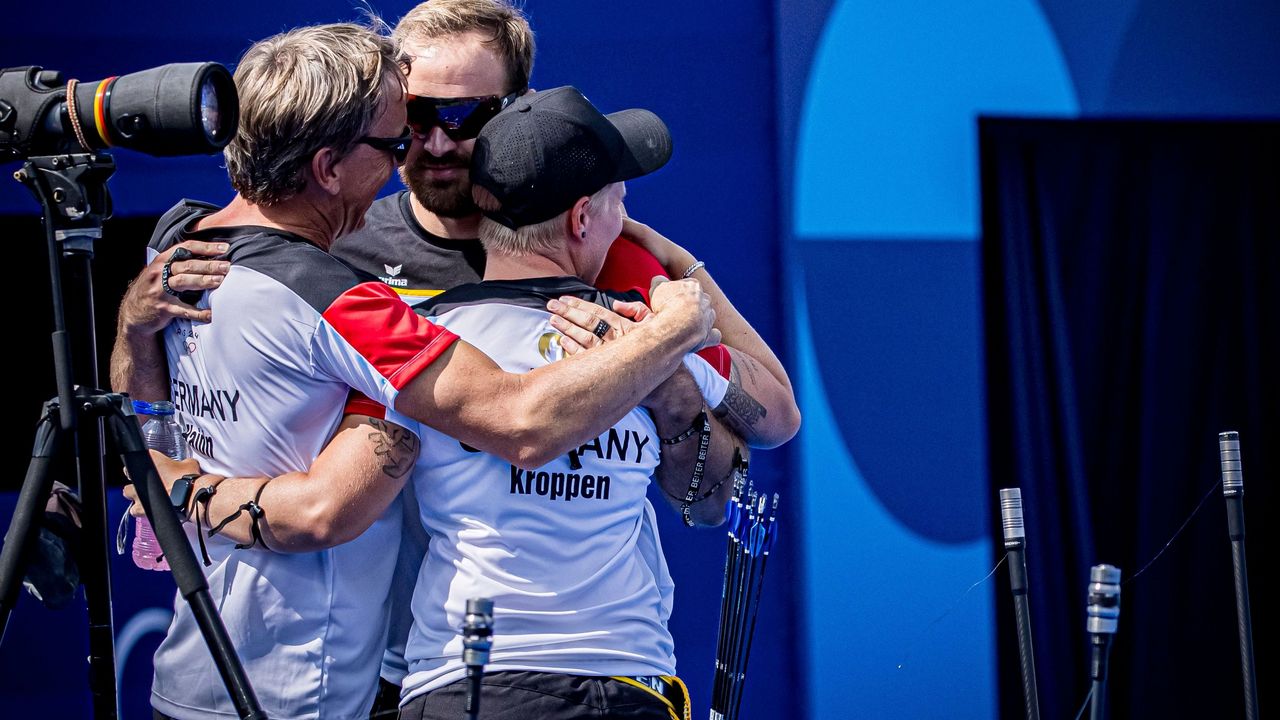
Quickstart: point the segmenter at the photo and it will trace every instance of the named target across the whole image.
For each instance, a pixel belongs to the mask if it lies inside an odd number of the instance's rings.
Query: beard
[[[465,217],[480,212],[472,199],[469,172],[471,153],[451,152],[443,156],[434,156],[424,151],[400,169],[402,179],[422,206],[429,211],[442,217],[455,218]],[[434,168],[449,168],[460,167],[468,171],[456,179],[431,180],[425,171]]]

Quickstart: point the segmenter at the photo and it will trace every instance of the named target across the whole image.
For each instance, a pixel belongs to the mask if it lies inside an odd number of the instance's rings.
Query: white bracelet
[[[704,267],[706,263],[702,261],[696,261],[684,271],[681,277],[684,279],[690,278],[696,271]]]

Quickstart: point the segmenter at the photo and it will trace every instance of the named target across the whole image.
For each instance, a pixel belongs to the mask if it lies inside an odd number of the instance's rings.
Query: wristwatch
[[[201,475],[192,473],[181,476],[175,481],[170,492],[170,502],[185,522],[188,516],[187,507],[190,501],[195,482]]]

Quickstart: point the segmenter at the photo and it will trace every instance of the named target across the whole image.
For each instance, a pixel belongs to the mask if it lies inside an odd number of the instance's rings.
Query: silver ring
[[[593,331],[594,335],[602,340],[611,328],[605,320],[599,320],[597,325]]]

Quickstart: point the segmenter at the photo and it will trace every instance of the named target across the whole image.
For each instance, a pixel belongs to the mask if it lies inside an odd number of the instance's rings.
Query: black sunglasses
[[[476,138],[485,124],[527,91],[523,88],[505,96],[492,96],[453,98],[442,98],[419,96],[411,97],[407,103],[408,123],[414,132],[425,135],[433,127],[438,127],[454,142]]]
[[[401,165],[405,162],[413,136],[411,131],[407,126],[399,137],[379,137],[367,136],[360,138],[357,142],[368,145],[376,149],[391,153],[396,164]]]

